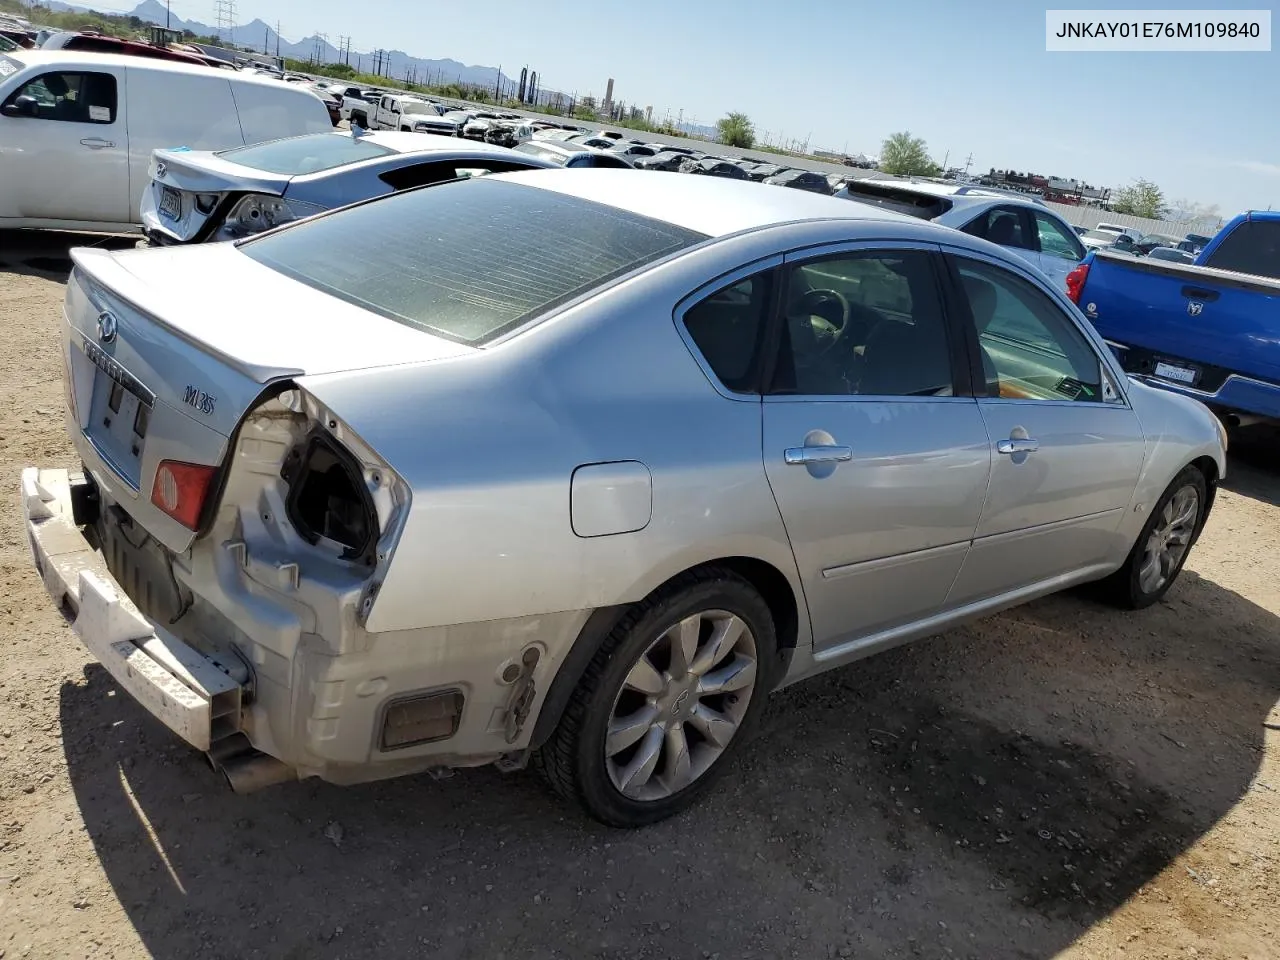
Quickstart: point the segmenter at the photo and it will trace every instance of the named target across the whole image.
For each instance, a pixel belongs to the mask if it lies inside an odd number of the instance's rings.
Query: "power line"
[[[236,5],[236,0],[215,0],[215,26],[219,37],[225,41],[234,43],[234,31],[237,16]]]

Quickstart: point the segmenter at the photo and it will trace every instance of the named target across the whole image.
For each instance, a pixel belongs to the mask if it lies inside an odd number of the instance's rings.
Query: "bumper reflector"
[[[445,690],[403,698],[390,703],[385,710],[380,746],[382,750],[392,750],[445,739],[455,735],[459,725],[464,701],[463,693],[458,690]]]

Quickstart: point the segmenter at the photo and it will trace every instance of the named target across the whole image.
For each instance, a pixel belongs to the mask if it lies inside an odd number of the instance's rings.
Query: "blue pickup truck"
[[[1235,217],[1201,251],[1192,266],[1104,252],[1092,252],[1067,276],[1067,292],[1110,345],[1127,372],[1149,383],[1196,398],[1220,414],[1229,424],[1240,425],[1262,419],[1280,421],[1280,212],[1252,212]]]

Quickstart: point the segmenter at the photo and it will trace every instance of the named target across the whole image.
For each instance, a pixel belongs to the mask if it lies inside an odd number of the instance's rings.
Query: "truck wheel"
[[[1167,592],[1180,573],[1201,524],[1207,498],[1205,477],[1196,467],[1188,466],[1177,475],[1156,504],[1123,566],[1099,584],[1106,598],[1118,606],[1130,609],[1142,609],[1155,603]]]
[[[577,801],[595,819],[616,827],[637,827],[660,821],[691,805],[722,774],[753,728],[771,687],[776,648],[774,623],[767,604],[747,581],[723,567],[690,572],[639,604],[616,626],[586,669],[554,733],[532,760],[560,796]]]
[[[351,116],[351,124],[358,125],[366,129],[369,129],[367,115],[353,112]]]

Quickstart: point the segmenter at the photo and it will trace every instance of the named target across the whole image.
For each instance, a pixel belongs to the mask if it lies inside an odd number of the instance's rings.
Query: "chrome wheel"
[[[1142,563],[1138,572],[1138,585],[1144,593],[1151,594],[1161,589],[1177,571],[1190,545],[1200,511],[1200,496],[1194,485],[1188,484],[1179,489],[1166,503],[1146,542]]]
[[[640,801],[658,801],[684,789],[713,766],[731,742],[745,716],[757,679],[757,644],[743,619],[724,610],[708,610],[686,617],[666,630],[645,650],[629,670],[610,713],[604,749],[607,772],[614,787],[625,796]]]

